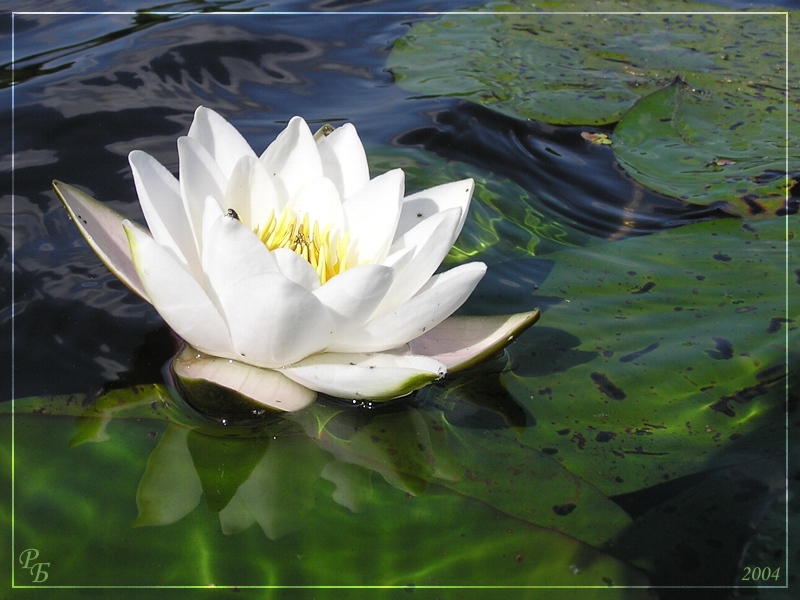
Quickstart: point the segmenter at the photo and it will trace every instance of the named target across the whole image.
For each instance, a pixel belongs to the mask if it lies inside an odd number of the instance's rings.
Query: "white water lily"
[[[474,186],[472,180],[452,182],[404,197],[404,174],[399,168],[370,179],[365,150],[352,124],[313,135],[305,121],[296,116],[259,157],[232,124],[210,109],[199,107],[187,136],[178,139],[179,179],[148,154],[135,150],[129,156],[139,200],[149,231],[70,186],[55,181],[54,187],[84,236],[101,259],[131,289],[153,305],[170,327],[191,346],[175,369],[179,377],[210,380],[275,408],[294,411],[313,401],[317,391],[344,398],[384,399],[401,396],[505,346],[518,331],[535,321],[539,311],[503,317],[477,319],[448,317],[465,302],[487,269],[482,262],[469,263],[435,274],[463,227]]]

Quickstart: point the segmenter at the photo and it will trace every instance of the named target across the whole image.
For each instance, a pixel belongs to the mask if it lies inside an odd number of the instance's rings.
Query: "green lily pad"
[[[480,13],[445,15],[436,20],[415,23],[408,34],[396,42],[387,63],[400,86],[423,97],[457,97],[475,102],[516,118],[540,120],[559,125],[606,125],[622,120],[612,138],[618,159],[633,177],[653,189],[698,205],[717,203],[739,215],[774,214],[785,202],[787,147],[786,17],[782,14],[715,13],[723,8],[695,2],[681,3],[681,11],[699,11],[707,14],[587,14],[585,2],[572,1],[537,3],[534,11],[557,10],[567,14],[507,13],[532,10],[526,2],[498,2],[486,4]],[[659,11],[651,2],[599,2],[592,3],[592,11]],[[697,93],[678,92],[667,84],[677,76],[683,76]],[[789,114],[789,130],[800,127],[800,118],[795,110]],[[800,160],[797,144],[789,144],[789,163]],[[799,88],[792,80],[790,92]]]
[[[735,100],[691,89],[688,81],[677,79],[669,85],[639,100],[622,118],[614,130],[613,147],[618,161],[633,178],[650,188],[693,204],[709,205],[717,204],[736,215],[774,215],[784,208],[787,190],[784,147],[786,141],[784,120],[771,117],[767,110],[780,113],[778,102],[765,107],[741,94]],[[725,121],[710,116],[724,115]]]
[[[785,384],[797,381],[797,349],[800,345],[800,313],[793,293],[793,304],[787,304],[787,285],[796,290],[797,276],[786,273],[787,239],[795,239],[798,217],[745,223],[732,220],[706,222],[649,236],[586,249],[571,249],[549,255],[555,265],[537,293],[552,306],[543,311],[540,325],[511,350],[527,355],[526,365],[501,376],[509,392],[544,426],[531,428],[520,437],[522,442],[547,452],[569,470],[610,496],[640,490],[702,470],[767,455],[779,457],[784,449]]]
[[[634,0],[623,2],[608,0],[593,2],[589,13],[585,2],[577,0],[530,4],[525,2],[489,2],[473,14],[449,14],[434,20],[415,23],[407,35],[396,41],[387,64],[401,87],[421,96],[465,98],[509,115],[567,125],[598,125],[616,122],[638,97],[649,94],[679,73],[700,77],[699,86],[712,92],[727,95],[733,105],[737,96],[745,96],[759,107],[782,106],[785,100],[785,17],[781,14],[723,13],[722,7],[696,2],[682,2],[680,12],[701,12],[706,14],[669,14],[675,5]],[[665,14],[620,14],[663,10]],[[782,122],[782,112],[774,117]]]

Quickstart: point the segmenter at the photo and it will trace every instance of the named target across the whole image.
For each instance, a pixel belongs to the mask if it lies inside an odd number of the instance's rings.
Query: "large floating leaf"
[[[683,76],[698,93],[685,97],[680,107],[658,93],[629,112],[612,139],[621,161],[635,178],[653,189],[699,204],[721,202],[737,214],[774,213],[785,199],[786,144],[791,163],[800,159],[797,145],[788,143],[786,121],[786,17],[782,14],[714,14],[721,8],[695,2],[681,3],[680,11],[700,11],[708,14],[594,14],[586,12],[585,2],[571,1],[547,3],[499,2],[486,4],[482,13],[445,15],[436,20],[416,23],[407,35],[397,41],[387,63],[400,86],[425,97],[458,97],[479,103],[507,115],[565,125],[599,125],[617,122],[639,100],[666,86],[675,76]],[[658,10],[651,2],[592,2],[592,11]],[[511,11],[563,11],[568,14],[506,14]],[[790,113],[790,130],[800,126],[797,111]]]
[[[522,441],[553,456],[566,468],[609,495],[632,492],[722,464],[783,453],[786,368],[796,385],[800,316],[796,301],[787,305],[786,286],[790,286],[794,300],[798,282],[795,263],[786,272],[787,234],[794,241],[798,218],[764,220],[753,225],[732,220],[706,222],[650,236],[587,249],[567,250],[551,255],[555,265],[538,290],[542,300],[554,303],[542,313],[542,324],[513,350],[530,357],[524,365],[502,377],[509,391],[541,423],[522,435]]]
[[[616,122],[638,97],[645,96],[680,72],[698,78],[697,87],[728,96],[734,106],[739,97],[766,119],[769,115],[761,112],[769,106],[780,108],[785,100],[785,17],[781,14],[714,14],[724,8],[697,2],[681,2],[680,12],[700,11],[707,14],[668,14],[676,8],[671,2],[663,5],[664,14],[596,14],[602,12],[649,11],[660,10],[653,2],[604,0],[593,2],[588,13],[586,3],[579,0],[552,2],[489,2],[476,14],[448,14],[436,20],[415,23],[408,34],[397,41],[387,62],[400,86],[422,96],[466,98],[516,117],[542,120],[556,124],[604,124]],[[782,122],[782,112],[772,116]]]
[[[771,117],[743,94],[732,98],[691,89],[686,81],[677,78],[673,83],[641,99],[622,117],[613,134],[613,148],[620,163],[630,175],[649,188],[694,204],[721,204],[730,212],[741,215],[775,214],[783,209],[786,198],[786,184],[784,147],[787,142],[784,121]],[[767,107],[780,113],[778,103]]]

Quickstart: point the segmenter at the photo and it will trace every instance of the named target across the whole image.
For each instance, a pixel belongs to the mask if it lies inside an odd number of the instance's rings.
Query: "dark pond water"
[[[0,103],[4,123],[13,122],[13,164],[9,140],[4,140],[0,170],[0,262],[4,276],[0,293],[0,337],[7,342],[0,349],[1,374],[1,399],[68,394],[94,397],[105,391],[161,382],[161,368],[173,351],[172,339],[158,315],[114,278],[87,247],[49,186],[53,178],[78,185],[131,218],[141,218],[126,155],[135,148],[149,151],[172,171],[177,171],[176,138],[186,132],[197,104],[214,108],[238,127],[258,151],[269,143],[293,114],[301,115],[312,124],[354,122],[377,171],[399,160],[409,165],[407,187],[411,191],[467,175],[482,184],[485,196],[475,195],[474,218],[465,230],[464,249],[497,239],[479,258],[490,264],[490,273],[463,310],[475,314],[514,312],[560,303],[561,299],[535,295],[566,248],[594,248],[702,222],[732,220],[715,207],[690,206],[643,188],[619,169],[610,150],[586,143],[580,133],[598,128],[558,127],[512,119],[454,98],[418,98],[396,86],[384,64],[394,41],[408,32],[411,22],[435,16],[390,13],[442,8],[427,2],[314,2],[310,8],[342,14],[76,14],[118,8],[118,2],[25,2],[23,10],[42,9],[56,14],[16,14],[13,20],[15,70],[4,67]],[[686,477],[618,495],[605,491],[595,520],[610,506],[637,521],[610,560],[635,565],[634,575],[622,568],[628,583],[730,585],[741,566],[780,567],[786,558],[779,547],[758,563],[745,553],[756,517],[775,505],[774,486],[747,473],[715,483],[707,472],[676,469]],[[452,438],[462,440],[465,456],[479,444],[466,433],[547,426],[534,407],[509,400],[495,373],[483,381],[479,375],[453,387],[440,386],[396,410],[418,425],[410,411],[420,409],[433,433],[443,413]],[[84,489],[48,469],[35,476],[41,487],[87,496],[87,507],[109,503],[108,528],[128,523],[138,478],[156,441],[142,447],[135,424],[112,441],[118,448],[99,458],[79,448],[80,458],[62,463],[80,481],[79,464],[103,473],[116,496],[88,481]],[[402,511],[403,501],[377,486],[377,511],[360,521],[323,512],[303,527],[305,532],[328,522],[356,548],[362,536],[378,535],[389,548],[416,544],[427,553],[435,547],[411,522],[391,529],[385,519]],[[477,505],[487,504],[509,532],[526,519],[502,503],[463,486],[450,493],[420,494],[416,510],[426,514],[464,510],[465,519],[478,522],[487,517]],[[303,571],[282,563],[271,576],[276,584],[408,584],[402,564],[352,570],[352,579],[335,577],[322,566]],[[184,519],[176,538],[189,545],[196,530],[206,551],[277,553],[259,533],[245,538],[219,535],[213,509]],[[535,354],[557,348],[574,366],[591,359],[586,349],[577,350],[578,332],[550,329],[542,318],[543,337],[530,338],[513,357],[512,376],[536,373]],[[698,538],[672,541],[661,556],[648,555],[649,531],[665,533],[670,526],[649,512],[663,497],[680,498],[685,489],[697,490],[697,507],[683,498],[672,506]],[[53,438],[35,450],[34,422],[20,420],[19,464],[29,465],[67,447],[73,427],[60,421],[42,427]],[[175,551],[169,527],[137,528],[126,560],[136,562],[149,552],[160,561]],[[302,10],[308,4],[243,2],[178,2],[166,10]],[[17,532],[49,546],[54,565],[72,552],[87,554],[101,551],[102,541],[71,548],[26,523]],[[716,484],[732,496],[747,493],[745,514],[715,538],[709,531],[736,513],[730,506],[711,507]],[[291,552],[319,560],[335,541],[306,533],[283,539]],[[332,440],[350,439],[377,425],[346,413],[330,421]],[[511,469],[513,436],[482,448],[499,452],[483,469]],[[482,561],[487,548],[500,548],[522,562],[522,551],[488,536],[460,561]],[[177,562],[173,570],[156,570],[165,585],[197,585],[202,577],[176,575],[189,568]],[[256,566],[247,564],[225,584],[265,585]],[[419,517],[434,537],[462,530],[450,516],[438,531],[435,517]],[[589,525],[576,538],[588,548],[611,548]],[[92,585],[75,564],[61,574],[70,585]],[[352,467],[358,452],[330,444],[324,448]],[[114,585],[114,559],[102,559],[100,585]],[[301,460],[307,449],[282,447],[275,451],[287,461]],[[121,585],[151,585],[123,568]],[[204,568],[218,577],[227,564],[214,556]],[[11,18],[1,14],[4,44],[10,39]],[[552,507],[556,515],[570,513],[576,504],[565,502]],[[552,529],[542,528],[531,539],[544,546]],[[67,516],[77,532],[99,515],[82,520]],[[128,479],[113,471],[114,460],[129,466]],[[152,8],[147,2],[128,2],[125,10]],[[200,445],[187,442],[199,468]],[[249,451],[229,448],[232,463]],[[515,491],[519,499],[536,492],[536,486]],[[573,437],[561,425],[553,439]],[[570,546],[570,569],[579,553]],[[756,5],[732,1],[732,8]],[[54,528],[57,516],[43,520]]]
[[[394,85],[384,65],[393,40],[407,31],[409,19],[393,15],[133,16],[59,15],[15,17],[17,63],[15,95],[15,275],[16,395],[92,391],[119,378],[134,382],[152,377],[154,364],[135,365],[132,361],[158,324],[158,316],[137,300],[98,263],[68,220],[48,184],[53,178],[81,185],[125,214],[141,218],[127,162],[128,151],[138,148],[148,151],[174,171],[178,167],[174,139],[186,131],[195,107],[203,103],[228,117],[257,149],[265,147],[291,115],[298,114],[315,123],[354,121],[367,145],[397,148],[420,148],[437,156],[509,177],[531,195],[542,219],[559,225],[563,235],[555,243],[585,244],[600,239],[647,233],[721,215],[712,209],[694,208],[643,189],[614,167],[611,153],[589,152],[578,128],[556,128],[509,119],[455,100],[412,98]],[[10,260],[10,241],[6,241],[3,258]],[[4,334],[10,336],[11,320],[4,321]],[[53,45],[53,41],[69,38],[70,45]],[[421,190],[428,181],[408,182]],[[404,11],[424,8],[403,4]],[[555,249],[544,244],[539,254]],[[112,330],[116,343],[107,344]],[[146,374],[131,373],[145,367]]]

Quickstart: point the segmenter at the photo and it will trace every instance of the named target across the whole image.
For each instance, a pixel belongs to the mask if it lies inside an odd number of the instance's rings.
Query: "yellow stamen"
[[[287,248],[292,250],[309,262],[316,271],[322,283],[349,268],[347,258],[349,246],[349,232],[342,235],[332,235],[332,224],[321,230],[318,222],[311,223],[307,213],[301,219],[285,207],[278,218],[272,210],[266,221],[257,228],[255,232],[268,249]]]

